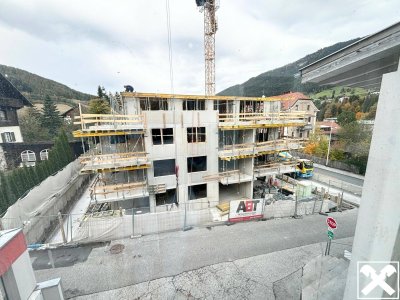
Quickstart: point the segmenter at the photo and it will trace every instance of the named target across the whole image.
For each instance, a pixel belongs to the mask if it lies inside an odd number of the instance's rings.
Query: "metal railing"
[[[269,153],[282,151],[303,148],[305,140],[303,139],[295,139],[285,138],[271,141],[252,143],[225,145],[219,152],[220,158],[236,156],[252,156],[262,155],[266,152],[270,152]]]
[[[79,158],[81,163],[83,166],[82,172],[100,169],[113,168],[117,168],[135,166],[144,166],[148,164],[148,159],[145,152],[128,152],[124,153],[119,153],[91,155],[84,155]]]
[[[146,121],[144,114],[140,115],[132,115],[110,114],[82,114],[78,116],[74,116],[77,121],[74,122],[75,125],[81,125],[81,131],[106,130],[129,129],[136,129],[136,128],[140,129],[144,128]]]
[[[148,195],[147,184],[145,180],[140,182],[125,183],[119,184],[105,185],[101,185],[100,182],[97,182],[96,185],[90,188],[90,194],[91,202],[97,203],[115,201],[119,201],[131,198],[139,198]]]
[[[303,111],[294,112],[260,113],[227,113],[219,114],[219,127],[240,126],[240,125],[247,126],[260,127],[268,125],[268,124],[276,126],[301,126],[307,124],[306,120],[308,116],[307,112]]]

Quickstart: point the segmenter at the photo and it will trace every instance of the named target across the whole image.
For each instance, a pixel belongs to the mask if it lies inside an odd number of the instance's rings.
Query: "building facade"
[[[282,111],[291,112],[301,111],[306,112],[307,122],[304,126],[300,127],[285,127],[283,131],[283,136],[287,137],[298,138],[308,138],[315,130],[316,117],[318,110],[314,103],[313,103],[312,99],[300,92],[290,92],[285,94],[277,96],[282,99],[281,103],[281,107]]]
[[[17,111],[18,110],[25,106],[33,106],[2,74],[0,74],[0,170],[3,170],[9,167],[9,163],[6,158],[6,151],[3,149],[11,144],[22,143],[23,139],[19,125]]]
[[[17,110],[25,106],[33,106],[2,74],[0,74],[0,143],[14,143],[23,142],[23,138],[20,129],[18,121]]]
[[[304,140],[299,138],[281,137],[280,130],[290,127],[303,127],[307,125],[308,115],[306,111],[282,111],[280,97],[261,98],[218,96],[202,96],[136,93],[122,92],[120,99],[116,99],[115,111],[108,115],[81,114],[75,123],[80,125],[80,130],[74,131],[74,136],[81,138],[88,143],[89,149],[81,158],[83,173],[94,173],[98,175],[91,189],[92,203],[110,203],[111,209],[132,208],[145,212],[156,212],[185,207],[190,210],[195,210],[213,207],[221,203],[239,199],[252,199],[254,195],[254,183],[257,179],[265,181],[276,174],[294,171],[294,161],[280,161],[277,154],[282,151],[298,150],[303,146]]]

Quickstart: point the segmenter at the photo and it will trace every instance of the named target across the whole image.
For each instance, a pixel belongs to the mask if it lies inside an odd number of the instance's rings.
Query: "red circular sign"
[[[338,228],[337,227],[337,224],[334,218],[330,217],[329,216],[326,220],[327,225],[331,228],[334,229]]]

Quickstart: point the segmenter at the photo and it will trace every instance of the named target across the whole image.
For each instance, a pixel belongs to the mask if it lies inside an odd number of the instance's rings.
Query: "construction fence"
[[[171,231],[189,229],[193,227],[207,227],[229,223],[228,213],[223,213],[215,207],[198,210],[190,210],[190,203],[178,205],[165,205],[165,212],[149,213],[150,207],[128,209],[99,211],[93,213],[71,214],[59,214],[55,213],[45,216],[33,216],[26,220],[19,218],[10,218],[6,217],[1,219],[3,229],[17,228],[23,228],[27,235],[28,244],[39,244],[44,243],[55,244],[101,242],[143,235],[156,234]],[[272,195],[268,195],[263,208],[263,215],[264,219],[280,218],[306,215],[328,211],[330,201],[317,196],[297,201],[291,200],[275,200]],[[47,238],[43,239],[44,234]]]

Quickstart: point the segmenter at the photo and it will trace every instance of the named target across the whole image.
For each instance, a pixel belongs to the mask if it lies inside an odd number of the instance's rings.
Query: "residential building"
[[[64,122],[69,124],[73,122],[74,116],[79,114],[79,111],[77,105],[74,107],[71,106],[63,103],[56,103],[56,108],[59,113],[60,117],[63,118]],[[43,109],[43,104],[41,103],[36,103],[32,105],[36,108],[38,112],[42,113]],[[26,115],[29,111],[28,111],[27,107],[25,107],[20,110],[19,111],[17,115],[22,116]]]
[[[24,142],[19,125],[17,113],[17,110],[21,109],[24,106],[33,106],[2,74],[0,74],[0,171],[7,168],[6,152],[3,147],[11,144]]]
[[[145,212],[156,212],[168,209],[179,209],[183,202],[188,209],[200,209],[212,207],[220,203],[242,198],[249,199],[253,198],[254,181],[258,178],[265,179],[276,174],[294,171],[294,163],[278,161],[277,154],[282,151],[297,150],[303,146],[303,140],[297,138],[279,137],[280,128],[295,127],[304,127],[308,122],[308,112],[299,110],[291,111],[281,111],[280,96],[265,98],[218,96],[201,96],[122,92],[113,114],[104,115],[82,114],[77,119],[81,129],[74,132],[74,137],[80,137],[88,143],[88,151],[80,158],[83,165],[81,173],[94,173],[98,174],[91,190],[92,203],[109,203],[111,209],[124,208],[133,208]]]
[[[17,110],[25,106],[33,106],[2,74],[0,74],[0,143],[10,143],[23,142],[23,138],[21,132],[18,121]]]
[[[317,122],[316,123],[316,128],[323,134],[329,137],[330,135],[331,137],[331,143],[334,144],[338,141],[338,133],[340,129],[341,128],[339,124],[332,120],[328,121],[324,120],[325,121]]]
[[[315,127],[316,117],[318,110],[314,103],[313,103],[312,99],[300,92],[289,92],[282,95],[276,96],[282,99],[281,104],[281,110],[289,112],[304,111],[306,112],[307,122],[304,126],[300,127],[283,127],[283,136],[287,137],[298,138],[308,138],[310,134],[315,131]]]

